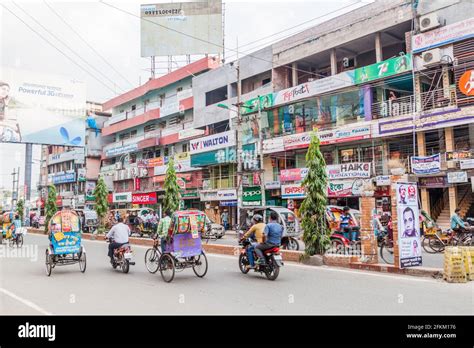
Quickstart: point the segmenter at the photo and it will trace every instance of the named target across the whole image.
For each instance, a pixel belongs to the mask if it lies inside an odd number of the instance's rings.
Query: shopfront
[[[221,218],[222,213],[226,210],[229,214],[229,223],[231,226],[236,223],[237,219],[237,194],[236,189],[223,189],[219,190],[200,190],[200,196],[201,204],[204,205],[202,209],[211,220],[215,222],[220,224],[222,223]]]
[[[120,193],[113,193],[112,200],[114,207],[114,209],[123,209],[130,208],[132,203],[132,192],[122,192]]]

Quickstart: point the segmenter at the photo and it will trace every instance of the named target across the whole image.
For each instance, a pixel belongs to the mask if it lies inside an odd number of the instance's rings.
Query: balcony
[[[145,123],[151,120],[154,120],[160,118],[160,110],[158,102],[154,102],[138,108],[134,110],[125,112],[114,116],[104,124],[104,128],[102,130],[102,135],[105,136],[113,134],[123,130],[137,126]]]
[[[395,99],[372,104],[372,115],[374,119],[389,117],[391,117],[411,115],[415,113],[415,99],[414,94]],[[422,113],[436,109],[452,107],[456,107],[457,103],[455,89],[451,87],[447,96],[444,89],[439,89],[427,92],[421,93],[419,97],[416,98],[416,102],[418,103],[418,108]]]

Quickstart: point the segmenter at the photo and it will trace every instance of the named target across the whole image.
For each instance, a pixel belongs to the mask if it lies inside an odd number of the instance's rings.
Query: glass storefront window
[[[344,125],[356,122],[364,118],[364,102],[362,90],[357,90],[353,91],[347,92],[331,96],[324,96],[320,98],[318,125],[322,128],[327,128],[332,125],[338,125],[336,126]]]

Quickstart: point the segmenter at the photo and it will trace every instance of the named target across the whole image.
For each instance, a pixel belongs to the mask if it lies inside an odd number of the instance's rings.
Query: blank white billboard
[[[141,57],[176,55],[221,53],[222,49],[223,36],[222,23],[222,0],[207,0],[202,1],[166,3],[141,5]]]

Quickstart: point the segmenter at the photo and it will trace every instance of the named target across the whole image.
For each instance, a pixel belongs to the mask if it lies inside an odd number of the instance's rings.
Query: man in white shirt
[[[108,254],[112,263],[114,250],[129,242],[130,229],[127,225],[123,223],[123,218],[119,216],[118,223],[113,226],[107,234],[105,238],[113,240],[109,245],[109,250]]]

